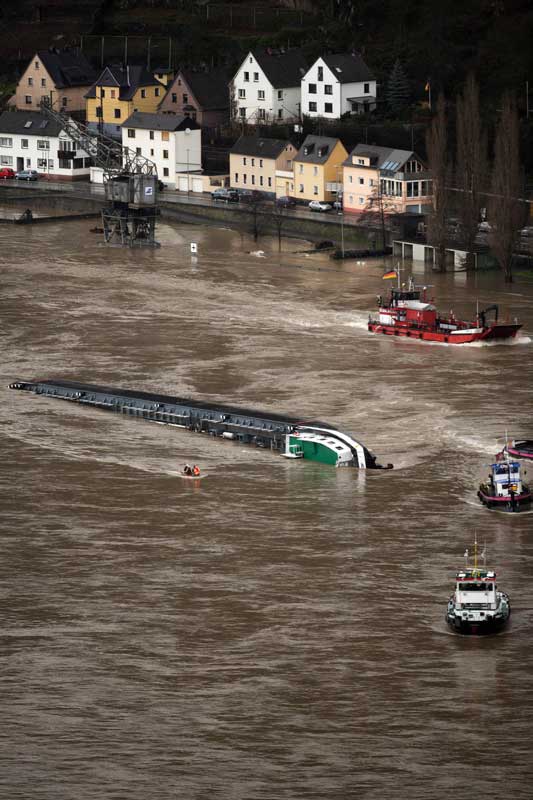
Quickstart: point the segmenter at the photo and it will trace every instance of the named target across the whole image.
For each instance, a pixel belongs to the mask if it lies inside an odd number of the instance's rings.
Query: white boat
[[[497,588],[495,571],[477,565],[477,541],[474,546],[474,566],[467,566],[468,560],[468,549],[465,553],[465,568],[456,573],[455,580],[455,590],[448,603],[446,615],[446,621],[454,631],[467,635],[483,635],[495,633],[505,627],[509,620],[511,612],[510,601],[508,595]]]

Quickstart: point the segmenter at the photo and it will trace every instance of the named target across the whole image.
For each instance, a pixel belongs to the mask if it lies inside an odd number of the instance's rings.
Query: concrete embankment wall
[[[254,231],[254,213],[242,206],[222,205],[218,206],[167,202],[162,199],[161,204],[162,218],[172,220],[194,223],[223,225],[243,229],[250,233]],[[343,234],[339,216],[331,214],[326,218],[317,213],[315,220],[294,216],[290,211],[282,218],[281,229],[281,237],[295,237],[312,241],[330,240],[340,245]],[[344,224],[344,246],[368,247],[371,233],[367,230]],[[278,228],[274,215],[267,210],[258,210],[257,215],[257,224],[259,235],[265,234],[278,235]]]
[[[67,221],[75,219],[94,218],[100,216],[102,204],[98,199],[80,197],[76,194],[40,191],[3,191],[0,195],[0,223],[12,223],[17,221],[26,210],[30,210],[33,218],[32,223],[42,223],[50,221]]]

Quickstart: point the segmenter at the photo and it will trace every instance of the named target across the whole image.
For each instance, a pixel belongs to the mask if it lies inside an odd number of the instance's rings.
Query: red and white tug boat
[[[475,321],[469,322],[456,319],[452,312],[446,317],[439,314],[436,308],[426,297],[426,287],[415,286],[411,278],[406,289],[404,285],[392,289],[388,301],[378,297],[379,313],[377,320],[369,317],[368,328],[369,332],[395,336],[401,336],[428,341],[450,344],[463,344],[478,341],[508,340],[514,338],[522,326],[518,323],[498,323],[498,306],[493,305],[477,313]],[[487,322],[487,314],[494,311],[494,318],[492,322]]]
[[[532,501],[532,495],[530,489],[522,480],[520,463],[506,458],[502,458],[500,453],[497,461],[490,465],[489,479],[479,485],[478,496],[481,502],[490,509],[495,509],[514,513],[530,509]]]
[[[533,440],[512,440],[504,446],[503,455],[507,454],[512,457],[515,458],[533,461]]]

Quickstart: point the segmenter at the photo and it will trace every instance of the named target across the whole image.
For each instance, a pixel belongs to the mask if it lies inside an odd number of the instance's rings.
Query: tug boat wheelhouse
[[[472,567],[466,566],[455,575],[455,590],[448,603],[446,615],[446,621],[454,631],[467,635],[481,635],[495,633],[503,628],[509,621],[511,610],[509,597],[503,592],[498,590],[496,582],[496,573],[485,568],[478,568],[476,564]],[[468,557],[468,549],[465,554],[465,561]]]
[[[532,496],[528,486],[523,483],[521,475],[521,467],[519,462],[506,459],[490,464],[490,473],[487,481],[479,485],[478,496],[479,500],[490,509],[494,508],[502,511],[515,512],[526,510],[531,506]]]
[[[392,289],[388,301],[378,297],[379,314],[377,320],[369,316],[368,327],[369,332],[449,344],[463,344],[477,341],[506,340],[514,338],[522,326],[517,323],[498,323],[498,305],[493,305],[477,313],[475,321],[469,322],[456,319],[452,312],[446,317],[439,314],[435,306],[426,299],[426,287],[415,286],[411,277],[406,290],[404,285]],[[494,320],[488,323],[487,316],[488,312],[494,312]]]

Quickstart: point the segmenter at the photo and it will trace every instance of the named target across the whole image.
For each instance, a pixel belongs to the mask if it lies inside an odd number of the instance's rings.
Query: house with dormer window
[[[273,198],[276,194],[278,172],[287,173],[292,178],[293,160],[298,149],[289,141],[278,139],[253,136],[241,136],[230,152],[230,185],[232,189],[259,191]]]
[[[286,123],[300,119],[301,106],[301,80],[308,67],[307,61],[299,49],[284,52],[264,51],[249,52],[229,84],[231,116],[233,120],[252,125],[268,122]]]
[[[345,212],[368,212],[383,207],[384,213],[426,213],[431,209],[433,192],[431,175],[428,171],[425,163],[415,152],[383,147],[359,144],[351,152],[343,164],[343,208]]]
[[[314,117],[323,117],[327,119],[338,119],[345,114],[361,114],[374,110],[376,106],[376,80],[359,54],[338,54],[319,57],[302,78],[301,91],[302,115]]]
[[[96,132],[100,132],[121,140],[121,125],[136,111],[155,114],[167,88],[142,66],[127,65],[106,67],[86,95],[86,114],[88,127]]]
[[[330,202],[336,198],[338,186],[342,179],[342,165],[348,154],[340,139],[328,137],[308,135],[305,139],[293,162],[294,182],[293,196],[298,200],[304,201],[319,200]]]
[[[80,149],[78,144],[71,139],[60,123],[36,111],[8,111],[0,114],[0,167],[9,167],[17,172],[26,169],[36,170],[42,178],[54,180],[88,179],[92,162],[89,154]]]

